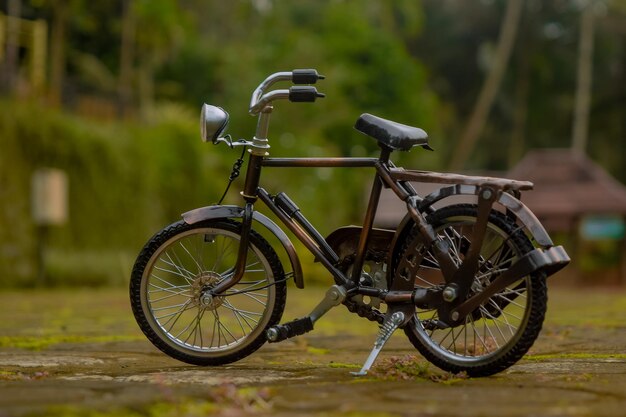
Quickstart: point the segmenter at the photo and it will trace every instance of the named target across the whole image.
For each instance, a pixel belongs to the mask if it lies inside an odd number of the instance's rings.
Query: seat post
[[[380,149],[381,147],[381,152],[379,158],[380,163],[386,164],[389,162],[390,156],[392,149],[388,147],[381,143],[379,143]]]

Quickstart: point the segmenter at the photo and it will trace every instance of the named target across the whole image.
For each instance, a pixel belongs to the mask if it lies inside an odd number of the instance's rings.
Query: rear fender
[[[499,198],[495,201],[514,214],[517,219],[524,227],[540,247],[546,249],[554,246],[552,241],[547,232],[540,222],[530,209],[514,196],[506,192],[501,192]],[[428,210],[433,204],[446,198],[459,195],[478,195],[480,187],[475,185],[458,184],[453,186],[442,188],[428,195],[418,203],[418,210],[421,212]]]
[[[498,203],[510,211],[523,226],[539,246],[544,249],[548,249],[554,246],[552,241],[547,232],[540,222],[530,209],[519,200],[509,193],[502,192],[494,204]],[[447,198],[461,195],[470,196],[474,196],[478,194],[480,187],[474,185],[459,184],[442,188],[429,194],[418,203],[417,210],[423,213],[427,213],[433,210],[432,205]],[[392,274],[395,268],[393,257],[399,250],[414,223],[411,215],[407,213],[398,226],[391,244],[392,249],[389,253],[388,264],[392,266],[388,271],[388,281],[391,282]]]
[[[253,211],[253,220],[261,224],[273,234],[281,243],[288,257],[291,264],[294,277],[294,281],[297,288],[304,288],[304,283],[302,269],[296,250],[294,246],[286,234],[271,219],[259,212]],[[188,224],[194,224],[206,220],[228,218],[242,218],[244,209],[238,206],[225,205],[214,205],[195,209],[182,214],[183,220]]]

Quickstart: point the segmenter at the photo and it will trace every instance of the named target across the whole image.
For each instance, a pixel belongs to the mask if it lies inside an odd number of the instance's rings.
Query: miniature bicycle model
[[[435,365],[449,372],[466,372],[471,376],[486,376],[502,371],[523,357],[539,335],[546,310],[547,295],[546,278],[569,263],[569,257],[561,246],[555,246],[535,215],[519,200],[521,191],[532,189],[531,182],[410,170],[397,167],[389,160],[392,151],[407,151],[415,147],[429,148],[425,131],[364,113],[354,127],[377,142],[381,150],[379,158],[269,158],[268,130],[273,101],[312,102],[322,96],[312,84],[323,78],[315,69],[275,73],[263,81],[252,94],[249,112],[259,118],[253,140],[236,142],[223,135],[229,116],[222,108],[204,104],[201,119],[203,141],[249,147],[249,158],[242,194],[244,206],[216,205],[191,210],[152,237],[142,249],[133,268],[130,286],[131,305],[139,326],[153,344],[171,357],[195,365],[219,365],[237,361],[256,351],[265,342],[278,342],[313,330],[315,322],[334,306],[345,304],[351,312],[377,323],[380,328],[372,351],[357,376],[366,374],[391,334],[400,327],[420,353]],[[268,167],[371,167],[376,171],[362,227],[343,226],[324,239],[285,193],[271,194],[259,185],[261,169]],[[281,227],[253,208],[260,199],[329,272],[335,281],[314,310],[307,316],[279,325],[285,306],[288,280],[293,279],[297,288],[304,288],[302,268],[294,246]],[[407,213],[395,231],[372,228],[382,188],[391,189],[407,206]],[[275,250],[253,226],[275,235],[291,266],[287,274]],[[423,197],[418,195],[410,182],[431,182],[444,184],[441,189]],[[474,196],[475,204],[451,204],[435,210],[433,204],[456,195]],[[290,81],[296,86],[265,92],[277,81]]]

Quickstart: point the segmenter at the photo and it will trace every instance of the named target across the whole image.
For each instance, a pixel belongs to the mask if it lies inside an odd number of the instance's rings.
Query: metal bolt
[[[213,300],[213,298],[210,294],[206,294],[201,298],[201,302],[204,306],[208,306],[212,304]]]
[[[397,325],[398,325],[404,321],[404,314],[401,312],[394,312],[391,317],[391,322]]]
[[[459,319],[459,313],[456,311],[455,311],[451,313],[451,319],[455,321]]]
[[[482,194],[482,198],[486,200],[490,199],[492,196],[492,191],[489,189],[485,189]]]
[[[450,286],[449,286],[444,289],[444,290],[442,294],[443,298],[446,302],[450,302],[454,301],[457,297],[457,291],[454,287]]]
[[[271,328],[269,328],[266,332],[266,336],[267,340],[272,341],[276,341],[279,335],[277,330],[273,327]]]

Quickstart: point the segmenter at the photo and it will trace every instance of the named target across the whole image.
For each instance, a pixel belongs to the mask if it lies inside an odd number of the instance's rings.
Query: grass
[[[373,369],[369,373],[375,377],[386,380],[422,380],[440,383],[448,385],[453,384],[468,379],[468,375],[464,373],[454,374],[433,369],[430,363],[426,362],[420,357],[413,355],[408,355],[400,357],[392,357],[379,361]]]
[[[76,343],[98,343],[123,342],[143,340],[143,337],[132,335],[112,335],[92,336],[70,335],[60,335],[56,335],[38,336],[39,337],[29,336],[0,336],[0,348],[13,348],[33,350],[42,350],[59,344]]]
[[[613,359],[617,359],[626,360],[626,354],[615,353],[611,354],[603,353],[587,353],[581,352],[577,353],[573,352],[571,353],[540,354],[534,355],[528,355],[524,357],[524,359],[534,361],[546,361],[558,359],[588,359],[592,360]]]
[[[127,407],[119,408],[109,408],[105,410],[93,409],[87,409],[81,406],[55,406],[48,409],[46,415],[50,417],[174,417],[183,416],[187,417],[222,416],[233,416],[254,415],[271,410],[270,397],[270,390],[265,388],[238,388],[232,384],[224,384],[224,385],[212,388],[206,393],[206,399],[190,398],[172,398],[146,405],[138,405],[131,408]]]
[[[350,369],[360,369],[361,365],[353,363],[334,362],[330,362],[328,366],[331,368]]]
[[[107,343],[146,340],[134,321],[125,290],[117,289],[84,289],[78,290],[56,289],[54,290],[12,291],[0,293],[0,304],[4,318],[11,316],[11,320],[0,320],[0,348],[14,348],[34,350],[42,350],[62,344]]]

